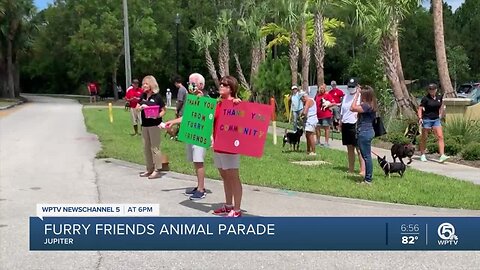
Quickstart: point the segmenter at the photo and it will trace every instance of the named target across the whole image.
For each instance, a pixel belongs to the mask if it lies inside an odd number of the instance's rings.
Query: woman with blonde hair
[[[160,171],[162,167],[160,144],[160,134],[161,130],[157,127],[162,121],[162,117],[166,114],[165,104],[159,92],[159,87],[157,81],[153,76],[150,75],[145,77],[142,82],[142,87],[144,91],[138,104],[137,105],[136,109],[141,111],[142,133],[144,145],[144,150],[146,165],[146,171],[140,174],[141,177],[148,177],[148,179],[160,178]],[[159,106],[158,115],[146,117],[145,109],[150,106]]]
[[[365,163],[366,170],[364,178],[364,183],[371,184],[373,176],[373,163],[371,153],[371,142],[375,135],[373,127],[373,123],[375,119],[377,110],[377,100],[375,96],[373,88],[369,86],[362,86],[356,93],[353,101],[350,110],[358,113],[357,130],[358,137],[357,138],[360,151]],[[360,104],[357,103],[360,95]]]

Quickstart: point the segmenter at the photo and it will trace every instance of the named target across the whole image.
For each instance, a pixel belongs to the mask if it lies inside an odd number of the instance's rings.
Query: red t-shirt
[[[89,83],[87,87],[88,87],[89,93],[95,93],[97,92],[97,88],[95,84],[93,83]]]
[[[318,94],[316,95],[315,100],[317,107],[317,118],[320,119],[330,118],[333,116],[332,112],[329,108],[325,109],[322,108],[323,102],[323,100],[328,101],[332,103],[334,103],[334,99],[332,97],[329,93],[325,93],[323,94]]]
[[[334,103],[341,103],[341,100],[344,95],[345,95],[343,91],[338,88],[335,87],[328,92],[333,99],[334,101]]]
[[[132,86],[127,89],[125,99],[137,98],[130,101],[129,100],[129,104],[130,108],[135,108],[137,105],[139,101],[141,96],[143,93],[143,89],[139,87],[136,88]]]

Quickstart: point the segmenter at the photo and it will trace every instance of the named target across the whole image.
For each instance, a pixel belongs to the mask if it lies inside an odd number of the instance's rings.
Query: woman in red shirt
[[[318,122],[316,130],[317,132],[317,145],[321,145],[324,146],[329,147],[329,143],[330,127],[332,124],[332,119],[333,115],[330,107],[334,106],[335,102],[333,98],[330,94],[326,92],[326,85],[322,84],[320,87],[315,99],[317,106],[317,112]],[[325,135],[325,144],[320,144],[321,131],[323,128]]]
[[[221,208],[214,210],[213,214],[218,215],[226,215],[229,217],[241,217],[242,186],[239,175],[240,156],[238,154],[215,151],[214,154],[214,161],[215,165],[218,169],[224,184],[224,187],[226,202]],[[240,99],[236,98],[238,89],[238,82],[233,76],[225,76],[220,81],[220,89],[219,87],[220,100],[216,107],[214,121],[214,133],[218,117],[220,114],[222,105],[222,101],[231,100],[236,104],[240,103]],[[212,135],[215,139],[215,134]],[[214,143],[212,139],[212,144]]]

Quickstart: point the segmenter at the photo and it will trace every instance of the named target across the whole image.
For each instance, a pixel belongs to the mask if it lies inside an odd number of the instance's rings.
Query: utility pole
[[[178,76],[179,72],[179,34],[180,16],[178,12],[176,15],[175,21],[176,27],[176,73]]]
[[[132,79],[131,70],[130,49],[129,29],[128,14],[128,7],[127,0],[123,0],[123,5],[124,27],[124,47],[125,53],[124,51],[125,59],[125,81],[126,85],[125,89],[127,89],[131,84],[131,77]]]

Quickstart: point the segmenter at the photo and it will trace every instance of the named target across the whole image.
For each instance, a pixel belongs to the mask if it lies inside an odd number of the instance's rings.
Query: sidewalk
[[[473,182],[475,184],[480,185],[480,169],[450,162],[440,163],[436,160],[429,159],[429,162],[421,162],[419,156],[414,156],[414,161],[408,166],[410,167],[422,171],[450,177],[455,178],[461,180]],[[376,153],[381,156],[386,156],[388,160],[392,161],[391,154],[390,150],[376,147],[372,147],[372,151]],[[341,140],[332,140],[331,138],[330,142],[330,148],[339,150],[346,151],[346,147],[342,145]],[[277,136],[283,136],[285,130],[281,128],[277,128]],[[317,146],[316,150],[321,152],[323,147]],[[269,126],[269,133],[273,133],[273,127]],[[305,142],[305,136],[302,136],[302,142]]]

